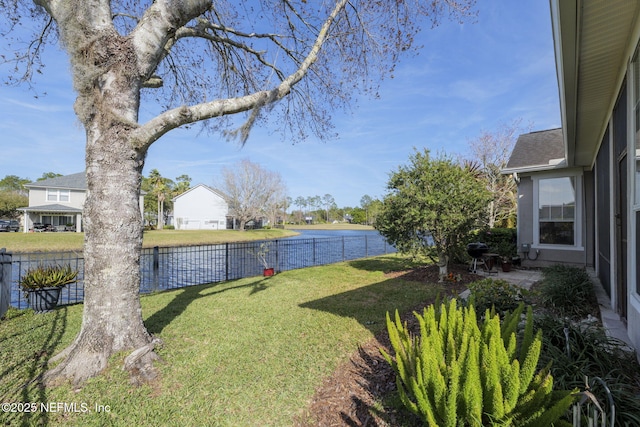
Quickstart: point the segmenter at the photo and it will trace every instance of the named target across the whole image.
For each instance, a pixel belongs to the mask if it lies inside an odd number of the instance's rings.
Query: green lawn
[[[177,246],[211,244],[252,240],[273,239],[290,236],[297,233],[290,230],[272,229],[262,229],[258,230],[241,231],[233,230],[162,230],[146,231],[144,234],[143,247],[163,246]],[[84,233],[75,233],[69,232],[57,233],[0,233],[0,248],[6,248],[8,252],[73,251],[81,251],[83,245]]]
[[[0,402],[52,402],[75,403],[79,410],[88,409],[86,413],[64,412],[0,413],[0,425],[153,426],[161,425],[174,426],[202,425],[221,426],[287,426],[304,411],[315,390],[328,375],[364,342],[385,327],[384,316],[386,311],[409,309],[419,302],[433,297],[440,287],[387,278],[382,272],[406,268],[408,261],[395,254],[369,259],[285,272],[268,279],[257,277],[160,293],[142,297],[143,312],[147,328],[165,342],[159,353],[164,362],[156,364],[161,376],[154,384],[136,387],[129,384],[127,375],[120,369],[124,355],[115,356],[109,368],[102,376],[91,380],[80,391],[64,386],[52,389],[42,389],[36,379],[47,369],[47,359],[68,345],[80,328],[82,305],[64,307],[47,314],[36,315],[30,310],[18,312],[10,309],[8,320],[0,321]],[[96,413],[96,406],[106,409]]]

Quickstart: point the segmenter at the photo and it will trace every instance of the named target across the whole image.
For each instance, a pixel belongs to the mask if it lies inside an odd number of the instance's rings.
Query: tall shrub
[[[523,303],[512,313],[508,313],[502,323],[497,315],[487,310],[485,319],[479,328],[474,307],[458,308],[454,299],[437,308],[433,305],[424,309],[423,315],[415,314],[420,326],[420,336],[413,336],[402,323],[396,310],[394,322],[387,312],[387,327],[396,358],[381,350],[384,357],[396,373],[396,381],[402,403],[428,426],[520,426],[563,425],[561,418],[574,401],[574,393],[567,391],[552,391],[553,379],[549,372],[550,365],[536,373],[541,346],[542,331],[533,332],[532,312],[529,308],[522,338],[518,341],[516,332],[524,307]]]
[[[376,229],[401,252],[416,256],[424,256],[436,259],[443,269],[442,274],[446,274],[446,267],[450,259],[456,258],[456,254],[471,231],[477,227],[490,200],[490,195],[472,171],[445,155],[433,157],[428,150],[417,151],[409,158],[409,164],[401,166],[391,174],[387,187],[389,191],[384,198],[382,206],[376,221]]]

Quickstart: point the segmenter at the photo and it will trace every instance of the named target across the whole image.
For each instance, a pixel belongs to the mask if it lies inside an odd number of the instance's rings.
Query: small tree
[[[22,196],[28,196],[28,190],[24,186],[32,181],[28,178],[22,178],[15,175],[8,175],[0,180],[0,191],[14,192]]]
[[[63,175],[58,173],[52,172],[44,172],[41,177],[36,180],[39,181],[43,181],[45,180],[63,176]]]
[[[298,206],[298,216],[297,221],[300,225],[303,221],[303,217],[306,213],[305,211],[308,205],[307,204],[307,200],[305,197],[299,196],[294,200],[293,204],[297,206]]]
[[[142,188],[150,193],[147,198],[150,200],[155,199],[157,206],[157,229],[162,230],[164,226],[164,218],[165,202],[167,199],[167,195],[172,193],[174,185],[173,181],[167,178],[163,177],[157,169],[152,169],[148,178],[143,178]]]
[[[435,159],[431,158],[429,151],[425,149],[410,156],[409,166],[401,166],[392,175],[388,184],[389,194],[385,197],[375,225],[382,235],[401,252],[417,256],[426,256],[437,261],[442,268],[441,274],[445,274],[448,261],[464,238],[478,223],[483,216],[490,196],[482,182],[475,178],[472,172],[445,156]]]
[[[226,194],[230,212],[239,223],[239,229],[244,230],[246,223],[251,220],[267,215],[269,210],[274,211],[280,209],[286,196],[286,188],[279,173],[266,170],[257,164],[245,159],[241,161],[232,168],[223,168],[220,189]]]
[[[363,208],[359,207],[357,207],[350,210],[351,220],[352,223],[359,224],[365,224],[366,222],[366,212]]]
[[[28,205],[28,189],[24,186],[32,181],[27,178],[22,178],[15,175],[7,175],[2,179],[0,179],[0,218],[10,218],[14,219],[19,217],[20,213],[17,209]]]
[[[175,197],[187,191],[191,188],[191,183],[192,179],[188,174],[183,174],[176,178],[175,182],[175,186],[172,190],[172,197]]]
[[[326,213],[326,221],[330,223],[330,218],[329,214],[331,209],[336,209],[337,207],[335,200],[331,194],[325,194],[322,198],[322,204],[324,209]]]
[[[511,125],[503,124],[494,132],[484,131],[475,139],[470,142],[470,150],[472,157],[468,160],[478,167],[482,179],[492,196],[488,204],[484,221],[489,228],[509,226],[516,217],[517,203],[517,187],[511,176],[503,175],[502,171],[506,166],[516,141],[518,134],[522,132],[521,119],[517,119]]]
[[[313,196],[307,196],[307,204],[310,214],[315,217],[316,220],[322,217],[322,212],[317,212],[322,210],[322,198],[318,195]]]
[[[371,204],[373,200],[370,195],[365,195],[361,198],[360,203],[360,204],[363,210],[364,208],[366,218],[365,219],[366,224],[368,225],[369,223],[369,207]]]

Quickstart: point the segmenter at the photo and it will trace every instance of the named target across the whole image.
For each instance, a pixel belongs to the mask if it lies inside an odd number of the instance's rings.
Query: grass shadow
[[[186,287],[179,290],[163,291],[166,292],[176,292],[176,296],[169,303],[145,320],[144,323],[149,333],[154,334],[158,334],[176,318],[180,316],[187,308],[190,304],[199,299],[212,297],[228,291],[246,288],[251,288],[249,295],[251,296],[268,289],[267,280],[269,279],[261,278],[249,283],[241,284],[234,286],[228,286],[222,287],[220,283],[209,284]],[[210,291],[215,287],[221,287],[216,291]]]
[[[37,335],[39,339],[26,342],[20,346],[10,346],[14,351],[10,353],[3,353],[3,359],[0,365],[4,367],[0,373],[1,384],[0,391],[0,402],[31,402],[39,405],[39,402],[47,402],[46,389],[42,382],[43,375],[49,368],[49,360],[53,355],[67,327],[68,307],[59,307],[51,312],[43,314],[33,314],[25,312],[12,318],[20,317],[20,321],[12,324],[23,326],[22,331],[16,331],[0,340],[19,340],[22,334],[34,335],[34,331],[38,331]],[[49,418],[47,411],[3,411],[0,418],[2,425],[47,425]],[[28,379],[25,384],[24,379]]]
[[[368,271],[380,271],[386,273],[407,270],[425,265],[425,263],[423,262],[412,260],[410,258],[396,254],[389,254],[391,255],[386,255],[369,258],[361,259],[347,262],[349,265],[357,269]]]
[[[450,294],[452,290],[445,285],[435,283],[429,284],[405,280],[399,277],[394,277],[367,286],[304,303],[300,307],[327,312],[340,316],[353,318],[375,334],[386,328],[384,315],[388,312],[392,314],[397,308],[402,313],[416,309],[428,302],[432,302],[438,297]]]

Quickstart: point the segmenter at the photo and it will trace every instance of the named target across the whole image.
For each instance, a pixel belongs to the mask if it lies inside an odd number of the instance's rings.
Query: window
[[[69,202],[70,198],[70,190],[54,189],[47,189],[47,201],[56,202]]]
[[[540,178],[537,181],[537,240],[537,244],[547,245],[579,246],[581,240],[577,234],[577,223],[579,219],[577,197],[581,193],[576,189],[580,181],[578,176],[565,176],[561,177]]]
[[[41,223],[49,225],[57,226],[74,225],[75,221],[74,217],[70,216],[58,215],[42,215],[41,218]]]

